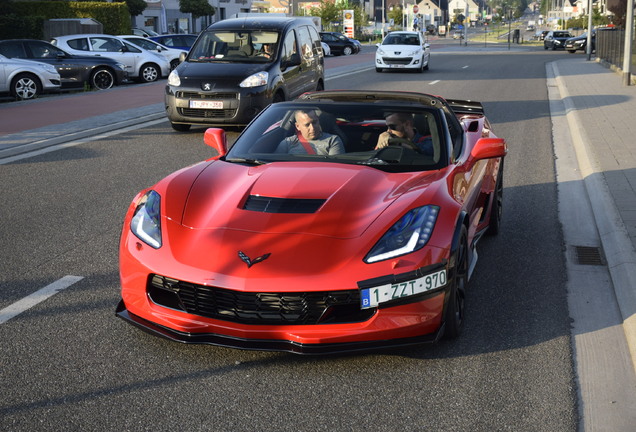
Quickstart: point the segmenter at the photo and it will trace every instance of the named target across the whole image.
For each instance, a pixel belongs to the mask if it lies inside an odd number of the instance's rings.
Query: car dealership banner
[[[350,38],[354,38],[354,11],[352,10],[343,10],[343,22],[344,32],[343,32],[346,36]]]

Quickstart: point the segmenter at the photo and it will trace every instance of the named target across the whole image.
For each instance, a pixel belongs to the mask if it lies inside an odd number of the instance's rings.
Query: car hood
[[[186,61],[182,63],[178,66],[177,71],[182,81],[192,81],[208,80],[213,83],[216,80],[231,80],[240,82],[245,78],[255,73],[265,70],[270,64],[231,63],[217,62],[205,62],[203,63]]]
[[[190,180],[174,179],[166,194],[171,201],[166,203],[167,216],[187,228],[198,230],[215,230],[222,229],[275,234],[306,234],[344,239],[358,237],[393,203],[412,188],[428,187],[438,177],[436,173],[403,173],[389,174],[372,168],[340,164],[320,163],[316,164],[279,162],[258,166],[247,166],[219,161],[211,163],[197,174],[196,179],[188,186],[193,174],[183,174]]]

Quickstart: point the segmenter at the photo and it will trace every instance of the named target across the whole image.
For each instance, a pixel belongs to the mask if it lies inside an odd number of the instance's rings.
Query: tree
[[[625,22],[625,18],[627,10],[627,0],[608,0],[607,5],[607,9],[614,13],[615,16],[613,20],[614,24],[620,27],[624,27]]]
[[[194,22],[198,18],[204,16],[210,16],[215,14],[215,8],[209,4],[207,0],[179,0],[180,8],[180,12],[185,13],[191,13]],[[193,28],[196,25],[193,22]],[[196,31],[195,27],[192,31]]]
[[[137,16],[142,14],[145,9],[146,9],[147,5],[146,1],[142,0],[124,0],[127,5],[129,12],[131,16]]]

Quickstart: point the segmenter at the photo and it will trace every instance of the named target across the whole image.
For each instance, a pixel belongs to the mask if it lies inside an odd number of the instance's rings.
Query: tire
[[[280,91],[278,91],[274,96],[272,102],[273,103],[277,103],[285,101],[285,99],[284,94]]]
[[[383,72],[383,69],[382,68],[378,68],[376,67],[375,71],[379,73]]]
[[[455,339],[460,335],[463,328],[465,309],[465,301],[466,287],[468,279],[468,257],[467,234],[466,227],[462,225],[458,247],[453,256],[454,265],[452,267],[452,279],[450,279],[449,297],[446,306],[446,311],[444,316],[445,328],[444,337],[448,339]]]
[[[114,86],[115,81],[114,77],[111,71],[106,68],[98,68],[91,74],[90,81],[90,86],[95,89],[102,90],[109,89]]]
[[[576,53],[576,50],[568,50],[568,52],[572,54]]]
[[[499,233],[503,214],[503,159],[500,164],[496,186],[491,198],[492,198],[490,218],[487,233],[489,235],[496,235]]]
[[[427,71],[429,70],[430,58],[430,54],[426,64],[423,68],[423,70]]]
[[[547,50],[548,50],[548,48],[545,44],[544,46],[544,49]]]
[[[178,132],[186,132],[190,130],[191,126],[190,124],[182,124],[172,123],[171,121],[171,126],[173,129],[174,130]]]
[[[343,50],[343,55],[347,56],[352,54],[353,52],[353,48],[350,46],[345,46]]]
[[[154,64],[148,63],[143,65],[140,69],[139,78],[142,82],[146,82],[147,83],[156,81],[161,75],[159,68]]]
[[[16,100],[26,100],[33,99],[40,95],[42,91],[42,87],[39,79],[34,75],[27,73],[20,73],[12,80],[10,88],[10,93]]]

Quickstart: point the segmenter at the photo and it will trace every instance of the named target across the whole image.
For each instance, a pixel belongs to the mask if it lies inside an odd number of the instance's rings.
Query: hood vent
[[[250,195],[242,209],[247,210],[268,213],[286,213],[309,214],[314,213],[327,201],[323,199],[297,199],[277,198],[254,195]]]

